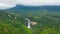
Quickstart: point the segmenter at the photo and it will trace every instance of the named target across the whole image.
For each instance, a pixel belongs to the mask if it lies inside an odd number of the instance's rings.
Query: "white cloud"
[[[60,5],[60,0],[15,0],[16,3],[27,5]]]
[[[0,3],[0,9],[4,9],[14,7],[15,5],[8,4]]]
[[[59,5],[60,7],[60,0],[0,0],[0,8],[5,7],[9,8],[17,4],[20,4],[32,6],[36,6],[47,5]]]

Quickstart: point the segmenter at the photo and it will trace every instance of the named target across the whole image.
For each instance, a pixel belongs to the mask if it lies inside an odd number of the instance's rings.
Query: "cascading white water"
[[[24,19],[28,21],[27,27],[30,28],[31,28],[30,23],[30,19],[26,18]]]
[[[30,23],[30,19],[28,19],[28,28],[31,28]]]

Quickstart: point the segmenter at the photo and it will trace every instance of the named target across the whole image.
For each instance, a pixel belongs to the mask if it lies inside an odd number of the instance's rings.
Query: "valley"
[[[0,10],[0,34],[34,34],[32,33],[37,34],[60,34],[60,12],[54,11],[56,12],[52,11],[46,11],[48,10],[40,11],[30,11],[24,12],[24,10],[21,14],[21,12],[18,13],[11,11],[10,12],[5,10],[4,12],[4,10]],[[31,21],[31,27],[32,29],[27,28],[27,20],[26,22],[25,18],[29,18]]]

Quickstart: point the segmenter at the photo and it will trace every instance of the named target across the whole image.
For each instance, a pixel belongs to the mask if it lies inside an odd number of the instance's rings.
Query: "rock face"
[[[36,23],[38,22],[33,22],[32,20],[31,24],[34,25],[38,24]]]

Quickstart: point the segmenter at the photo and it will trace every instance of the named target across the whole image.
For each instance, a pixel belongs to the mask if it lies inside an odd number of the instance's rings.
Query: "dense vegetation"
[[[13,11],[12,12],[7,12],[7,11],[0,11],[0,34],[60,34],[60,12],[48,11],[47,10],[41,10],[41,11],[21,11],[21,12],[17,12],[16,10],[15,12]],[[26,24],[27,22],[26,22],[25,18],[29,18],[32,21],[37,23],[36,25],[33,25],[31,24],[31,29],[29,29],[26,27]],[[13,12],[14,12],[14,13]],[[18,13],[18,14],[17,14]]]
[[[25,23],[25,21],[22,16],[19,16],[12,13],[8,13],[4,11],[0,11],[0,34],[32,34],[32,31],[29,29],[24,25],[21,23]],[[16,17],[16,18],[15,19],[15,17]]]

